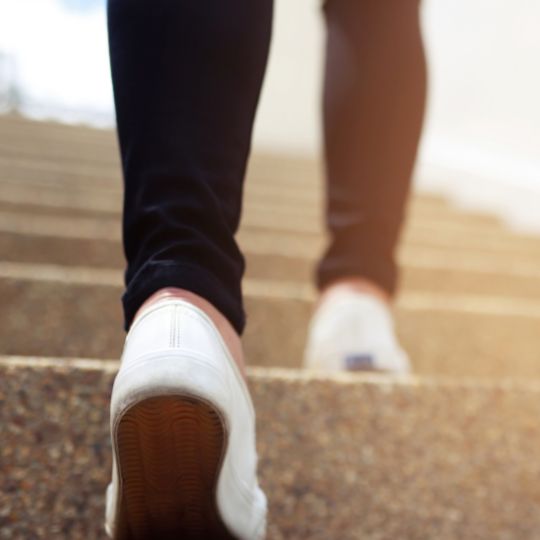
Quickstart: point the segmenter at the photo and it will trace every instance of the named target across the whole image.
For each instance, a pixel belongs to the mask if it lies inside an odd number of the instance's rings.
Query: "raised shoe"
[[[168,298],[151,305],[136,319],[127,335],[120,368],[113,385],[110,415],[110,425],[113,455],[112,480],[107,489],[105,528],[110,537],[116,540],[167,540],[171,539],[262,540],[265,534],[267,502],[257,482],[257,457],[255,445],[255,413],[246,383],[215,325],[203,311],[184,300]]]
[[[328,371],[384,372],[398,374],[410,373],[410,363],[407,355],[398,342],[395,333],[392,315],[386,303],[371,294],[348,290],[344,290],[328,295],[317,309],[310,323],[304,357],[304,367],[309,369],[330,372]]]

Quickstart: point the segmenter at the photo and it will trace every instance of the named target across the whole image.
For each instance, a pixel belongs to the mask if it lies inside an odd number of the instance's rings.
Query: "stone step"
[[[81,188],[70,186],[64,188],[35,185],[13,180],[0,183],[0,209],[63,215],[74,215],[79,214],[100,217],[104,215],[119,216],[121,212],[122,196],[120,192],[110,189]],[[302,193],[284,193],[280,191],[269,192],[264,186],[252,185],[247,184],[245,191],[243,223],[249,225],[269,226],[280,230],[313,234],[319,234],[324,228],[323,204],[318,196],[311,201],[304,201]],[[508,231],[499,220],[491,216],[467,212],[448,206],[436,206],[432,208],[430,203],[424,204],[423,196],[414,196],[409,205],[408,218],[409,224],[421,226],[430,231],[443,230],[458,233],[476,232],[507,236]]]
[[[435,217],[411,210],[405,223],[403,237],[404,242],[425,242],[459,247],[465,242],[478,246],[518,245],[520,249],[539,248],[538,237],[512,233],[501,224],[484,221],[478,221],[476,216],[460,215],[452,210]],[[115,228],[119,228],[121,200],[116,201],[105,193],[93,195],[95,201],[78,193],[62,192],[61,200],[57,197],[48,197],[47,193],[35,188],[31,197],[13,197],[0,187],[0,213],[2,221],[29,222],[29,215],[36,224],[51,216],[66,223],[68,218],[72,223],[72,227],[77,227],[77,218],[93,219],[100,222],[106,222]],[[246,202],[243,214],[241,230],[251,229],[255,228],[280,234],[299,235],[316,241],[325,234],[324,220],[320,215],[301,215],[293,207],[279,206],[277,202],[275,207],[258,200]]]
[[[516,245],[508,252],[504,249],[510,247],[510,242],[505,243],[504,247],[497,243],[489,243],[470,238],[466,241],[454,243],[449,241],[444,243],[426,238],[424,242],[402,242],[398,247],[398,258],[402,261],[424,261],[425,256],[443,261],[453,261],[459,265],[463,264],[481,267],[491,266],[495,269],[513,272],[515,268],[527,267],[527,273],[537,275],[540,264],[539,254],[536,250],[532,251]],[[293,234],[253,228],[249,230],[244,229],[239,232],[238,236],[239,244],[245,252],[264,254],[272,254],[290,257],[298,257],[316,260],[325,248],[326,242],[323,237],[318,238],[312,235]],[[28,223],[24,228],[31,229]],[[68,234],[76,234],[74,230]],[[0,214],[0,224],[3,219]]]
[[[10,205],[15,209],[25,213],[28,209],[51,213],[52,210],[60,215],[73,213],[74,210],[81,211],[101,217],[109,215],[115,216],[120,214],[122,203],[122,192],[108,188],[104,189],[83,188],[70,185],[65,187],[42,185],[21,180],[0,181],[0,205],[5,206]],[[322,205],[318,203],[307,205],[288,200],[287,194],[281,193],[268,194],[261,186],[246,187],[243,214],[271,214],[300,223],[300,227],[319,228],[323,221]],[[446,206],[432,208],[425,204],[421,196],[416,196],[411,199],[408,216],[416,221],[425,221],[431,223],[436,221],[457,226],[465,224],[481,230],[502,230],[502,224],[492,217],[468,213]]]
[[[93,151],[92,145],[99,145],[104,148],[116,145],[116,135],[112,129],[98,129],[86,126],[63,124],[58,122],[40,121],[1,114],[0,119],[0,139],[2,143],[15,145],[19,143],[21,147],[31,147],[33,142],[47,144],[53,149],[58,151],[61,157],[62,149],[71,145],[75,146],[82,152],[92,155]]]
[[[13,161],[22,168],[29,167],[34,170],[38,169],[40,178],[51,165],[64,171],[70,170],[69,165],[74,167],[69,176],[69,183],[73,184],[73,179],[78,177],[85,164],[98,165],[100,170],[106,165],[112,165],[110,176],[114,179],[108,183],[118,189],[120,185],[119,178],[119,161],[117,153],[115,133],[109,130],[98,130],[77,126],[78,127],[15,119],[8,120],[0,116],[0,133],[6,136],[0,138],[0,171],[5,161]],[[266,192],[274,190],[282,191],[284,187],[295,186],[303,189],[314,186],[319,193],[321,188],[322,166],[316,161],[296,156],[274,155],[257,153],[252,156],[248,173],[248,186],[254,183],[263,183]],[[447,202],[440,197],[423,194],[420,198],[423,206],[434,211],[447,206]],[[478,219],[496,221],[494,217],[478,215]],[[101,142],[99,149],[94,148],[88,141]],[[100,184],[101,179],[96,177],[93,184]],[[21,126],[22,131],[17,138]]]
[[[99,170],[101,178],[96,175],[97,186],[108,186],[116,189],[120,187],[118,180],[120,176],[120,162],[116,143],[107,142],[99,148],[89,146],[75,135],[71,140],[52,144],[48,139],[32,141],[26,134],[19,142],[5,139],[0,141],[0,170],[14,174],[30,181],[42,180],[55,185],[75,185],[81,170],[88,174],[93,170]],[[256,152],[251,156],[248,171],[250,182],[267,183],[284,188],[290,187],[321,188],[322,169],[315,160]],[[42,171],[45,175],[34,175],[35,171]],[[59,174],[56,177],[50,174],[55,171]]]
[[[492,383],[416,378],[402,380],[371,376],[341,376],[322,378],[296,371],[251,369],[248,376],[257,414],[260,481],[269,498],[268,540],[374,540],[407,539],[530,540],[540,537],[540,463],[538,456],[539,437],[540,389],[537,383]],[[110,391],[117,363],[66,359],[0,358],[0,435],[2,442],[1,491],[4,495],[1,512],[2,539],[106,540],[103,531],[104,491],[110,477],[111,457],[108,420]]]
[[[530,378],[540,376],[539,352],[540,348],[540,302],[523,299],[475,295],[407,292],[397,299],[396,317],[398,334],[411,357],[416,373],[462,376]],[[0,341],[5,354],[115,358],[119,355],[123,339],[120,299],[122,291],[120,270],[0,263],[0,296],[3,300],[3,308],[0,312]],[[249,279],[244,282],[248,323],[244,339],[247,357],[251,365],[295,367],[300,365],[307,327],[315,296],[311,288],[300,283]]]
[[[120,167],[118,163],[110,163],[108,160],[89,162],[73,154],[62,158],[52,158],[44,154],[32,155],[3,149],[0,142],[0,171],[3,183],[23,184],[28,187],[47,189],[53,188],[85,191],[108,191],[120,194],[122,187]],[[263,197],[281,197],[286,194],[296,203],[318,201],[322,200],[322,182],[318,179],[309,179],[301,180],[288,177],[281,163],[287,157],[277,156],[255,156],[247,172],[246,189],[260,192]],[[422,197],[424,204],[427,208],[434,209],[445,205]]]
[[[76,163],[114,164],[114,169],[119,170],[119,162],[115,131],[107,129],[96,129],[80,126],[73,126],[50,122],[39,122],[11,116],[0,115],[0,159],[4,157],[26,162],[39,161],[57,163],[61,161],[64,167],[74,158]],[[252,156],[249,169],[259,171],[255,177],[273,184],[282,180],[287,184],[302,183],[306,185],[319,185],[323,172],[322,164],[314,160],[297,156],[280,155],[277,160],[275,155],[257,152]],[[438,205],[443,201],[438,197],[423,197]]]
[[[63,188],[89,184],[93,190],[102,188],[121,190],[120,169],[115,134],[110,130],[99,130],[76,126],[69,126],[53,123],[30,121],[18,118],[0,116],[0,176],[3,180],[10,179],[17,182],[28,181],[56,185]],[[299,157],[256,153],[252,156],[248,172],[247,190],[260,188],[264,197],[275,196],[282,200],[287,192],[296,204],[305,200],[321,201],[322,175],[322,165],[316,161]],[[449,206],[441,197],[423,194],[413,197],[413,207],[437,214]],[[496,223],[494,216],[476,215],[478,222]]]
[[[398,299],[395,311],[397,333],[402,344],[410,356],[415,373],[426,375],[446,375],[459,377],[536,378],[540,377],[540,302],[485,296],[405,292]],[[312,297],[300,287],[252,280],[245,285],[248,323],[244,339],[248,359],[252,365],[298,367],[300,363],[291,365],[289,358],[301,359],[312,306]]]
[[[501,252],[510,257],[519,256],[536,259],[540,256],[540,242],[537,237],[513,234],[507,231],[498,232],[489,230],[471,230],[471,227],[440,223],[429,224],[410,221],[407,225],[402,238],[404,247],[417,247],[440,248],[459,250],[477,250],[481,252]],[[47,230],[49,236],[61,236],[65,234],[76,238],[78,233],[81,237],[110,238],[118,238],[120,234],[120,222],[118,217],[74,216],[66,216],[33,212],[22,212],[0,209],[0,232],[18,232],[43,234]],[[240,230],[239,239],[256,235],[258,245],[272,253],[310,257],[317,257],[324,248],[326,241],[322,233],[294,231],[294,227],[288,228],[282,219],[278,221],[280,229],[276,227],[276,219],[248,213]]]
[[[31,169],[23,172],[18,164],[10,167],[2,167],[0,158],[0,204],[20,205],[23,212],[27,206],[36,207],[41,206],[45,209],[54,209],[60,213],[74,209],[99,214],[120,214],[122,206],[121,182],[118,178],[114,185],[108,182],[104,183],[100,169],[91,170],[76,162],[72,173],[67,172],[64,165],[55,163],[51,169],[44,168],[39,162],[30,162]],[[306,231],[319,231],[322,223],[322,200],[318,190],[308,191],[302,187],[282,189],[274,183],[267,186],[254,183],[249,177],[245,190],[244,216],[256,215],[267,222],[277,215],[289,221],[286,227]],[[494,217],[463,212],[448,205],[426,202],[422,196],[414,196],[411,201],[408,214],[415,221],[425,220],[431,226],[444,225],[458,227],[466,226],[481,230],[502,230],[502,224]],[[68,180],[58,181],[59,175],[68,175]]]
[[[54,188],[70,192],[78,190],[81,198],[99,196],[101,191],[109,195],[114,193],[117,199],[121,196],[122,185],[118,163],[110,164],[106,158],[93,162],[89,162],[78,156],[69,154],[62,158],[50,157],[46,155],[23,154],[10,152],[2,149],[2,143],[0,139],[0,176],[2,184],[39,188],[47,191]],[[296,160],[282,155],[268,155],[254,154],[248,169],[245,191],[245,200],[250,206],[257,197],[265,203],[277,203],[280,209],[288,208],[296,214],[320,217],[323,204],[322,183],[320,179],[311,179],[308,173],[306,180],[298,179],[296,172],[297,166],[289,166]],[[442,197],[416,192],[409,203],[414,213],[425,213],[427,217],[441,217],[448,213],[455,216],[457,212]],[[486,214],[462,213],[466,219],[474,220],[478,223],[498,224],[497,218]],[[300,160],[300,167],[304,167],[304,161]],[[308,170],[313,165],[308,161]],[[20,198],[13,194],[9,197]],[[113,206],[115,212],[117,207]]]
[[[51,242],[58,247],[61,241],[73,241],[66,244],[66,250],[73,249],[75,257],[84,252],[82,246],[87,246],[93,242],[97,243],[95,249],[109,253],[119,251],[120,227],[116,220],[81,218],[75,219],[50,215],[37,215],[0,211],[0,233],[8,235],[36,237],[36,242]],[[399,248],[399,259],[402,266],[414,266],[424,268],[452,269],[484,273],[506,274],[534,279],[538,274],[540,259],[536,253],[519,253],[509,257],[506,253],[490,249],[489,246],[458,247],[424,246],[413,246],[405,244]],[[305,238],[294,235],[257,230],[255,231],[241,231],[239,235],[240,244],[245,253],[280,258],[305,259],[312,265],[323,251],[324,243],[323,239]],[[119,247],[105,247],[105,243],[112,243]],[[21,250],[26,242],[21,240]],[[13,245],[13,237],[9,242]]]
[[[6,137],[0,137],[0,176],[4,180],[0,186],[0,204],[21,201],[21,184],[28,182],[36,184],[40,188],[27,194],[26,205],[37,202],[62,210],[62,200],[84,212],[93,210],[118,213],[121,207],[120,196],[121,185],[115,135],[109,130],[99,130],[48,123],[42,123],[5,117],[0,120],[0,130],[7,129]],[[320,232],[321,226],[321,165],[311,160],[299,158],[258,154],[251,161],[246,188],[246,213],[280,225],[286,229]],[[427,229],[445,222],[451,225],[464,226],[492,226],[498,230],[501,224],[492,216],[459,213],[440,198],[429,196],[415,196],[412,201],[410,214],[415,219],[428,219]],[[289,220],[275,220],[275,208],[264,217],[256,204],[259,199],[262,206],[276,206],[280,214],[293,214]],[[45,186],[51,184],[62,188],[60,200],[46,191]],[[73,188],[87,187],[77,195],[72,192]],[[6,180],[14,182],[16,187],[5,185]],[[113,191],[117,193],[116,197],[111,196]],[[94,148],[98,141],[101,146]],[[86,157],[79,155],[81,150]]]
[[[540,299],[540,265],[508,267],[503,257],[496,266],[476,255],[477,261],[467,259],[467,253],[452,253],[445,257],[425,250],[422,256],[402,255],[400,259],[401,267],[401,289],[405,291],[427,291],[454,294],[479,294]],[[0,253],[4,262],[59,265],[64,266],[79,266],[123,270],[125,266],[123,251],[119,240],[65,238],[0,232]],[[313,258],[295,257],[253,252],[248,250],[245,254],[247,265],[246,278],[311,283],[316,262]]]
[[[486,250],[485,246],[469,249],[444,249],[404,244],[399,251],[399,262],[404,271],[404,288],[453,292],[465,292],[536,297],[540,259],[535,253],[509,257],[506,253]],[[47,216],[36,217],[29,214],[25,220],[19,214],[0,212],[0,252],[5,260],[16,262],[25,262],[124,268],[123,254],[120,242],[120,226],[114,221],[77,218],[76,220]],[[309,280],[317,259],[323,248],[323,242],[305,242],[297,237],[272,234],[264,234],[259,231],[242,231],[238,237],[248,260],[248,276],[276,279]]]
[[[55,162],[62,161],[69,162],[71,157],[75,156],[81,161],[89,163],[113,162],[119,169],[119,162],[116,138],[114,131],[108,129],[104,130],[78,126],[69,126],[56,123],[36,122],[30,120],[8,118],[0,115],[0,156],[4,156],[19,159],[36,160]],[[289,181],[313,183],[313,179],[321,175],[321,165],[313,160],[294,156],[289,158],[283,157],[277,164],[271,155],[272,173],[269,177],[279,180],[287,176]],[[256,157],[256,161],[265,165],[269,164],[266,156],[259,153]]]

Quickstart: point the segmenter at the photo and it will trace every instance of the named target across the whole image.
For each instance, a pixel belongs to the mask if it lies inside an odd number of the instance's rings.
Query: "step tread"
[[[62,186],[83,187],[91,177],[94,190],[121,191],[120,168],[116,136],[113,130],[60,124],[56,122],[36,121],[10,115],[0,115],[0,169],[6,168],[20,176],[26,168],[31,173],[28,178],[45,186],[49,183]],[[298,156],[277,155],[256,152],[250,161],[246,191],[248,197],[251,190],[267,193],[288,193],[307,196],[311,200],[320,200],[323,169],[319,161]],[[445,197],[427,193],[417,193],[413,197],[411,207],[424,209],[431,214],[451,208]],[[483,212],[462,212],[463,216],[471,213],[479,223],[498,225],[498,219]],[[3,174],[4,180],[9,180],[10,175]],[[67,183],[61,179],[70,179]]]
[[[411,357],[415,373],[470,376],[540,378],[539,347],[540,302],[526,299],[517,300],[503,297],[442,294],[404,294],[396,309],[396,328],[403,345]],[[122,288],[120,271],[106,271],[98,275],[84,270],[49,267],[3,265],[4,277],[0,279],[0,294],[3,300],[3,308],[0,312],[0,340],[4,354],[76,356],[85,354],[101,358],[118,357],[124,338],[120,300]],[[248,361],[251,365],[296,367],[301,361],[309,320],[313,307],[313,291],[303,284],[256,280],[245,280],[245,304],[248,315],[248,323],[243,340]]]
[[[509,538],[516,540],[536,538],[540,533],[540,476],[538,416],[540,409],[540,388],[535,384],[436,381],[416,379],[395,381],[371,377],[320,378],[281,370],[250,370],[250,385],[257,410],[261,484],[270,498],[269,540],[388,539],[466,539]],[[78,360],[69,366],[48,360],[48,364],[2,358],[0,362],[0,394],[6,398],[0,412],[0,428],[3,444],[3,464],[11,473],[0,477],[0,488],[10,496],[2,508],[3,531],[9,531],[12,538],[103,539],[103,494],[110,475],[110,445],[108,437],[108,403],[115,367],[85,359],[83,369]]]

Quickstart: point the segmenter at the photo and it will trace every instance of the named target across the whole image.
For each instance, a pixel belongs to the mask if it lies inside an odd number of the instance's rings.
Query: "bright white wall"
[[[288,151],[312,154],[319,150],[320,139],[320,118],[319,99],[322,76],[322,63],[324,32],[318,0],[275,0],[274,30],[269,63],[255,127],[255,144],[259,146]]]
[[[479,169],[483,168],[493,176],[512,176],[514,182],[523,185],[530,183],[540,184],[540,61],[540,33],[537,26],[540,21],[540,4],[535,0],[468,0],[429,0],[425,6],[424,14],[425,32],[431,64],[431,98],[423,154],[425,160],[464,166]]]
[[[67,9],[58,0],[0,0],[0,51],[11,55],[14,61],[10,68],[25,93],[26,101],[26,112],[38,116],[54,116],[68,121],[82,119],[95,123],[112,123],[112,93],[109,70],[105,10],[101,9],[88,11],[83,10],[81,14]]]

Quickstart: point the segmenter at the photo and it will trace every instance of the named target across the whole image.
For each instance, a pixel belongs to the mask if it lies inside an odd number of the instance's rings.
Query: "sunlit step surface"
[[[511,296],[540,300],[540,256],[537,263],[514,260],[510,266],[506,256],[491,257],[486,260],[481,254],[463,250],[448,252],[427,249],[407,250],[400,254],[399,261],[401,267],[400,288],[404,291],[430,291],[436,293]],[[123,271],[125,266],[123,251],[119,240],[69,238],[0,232],[0,251],[4,260],[0,264],[48,264],[71,267],[76,266]],[[267,253],[245,249],[246,266],[246,277],[250,279],[281,280],[308,283],[313,281],[316,259],[297,256],[278,255],[271,252]]]
[[[502,233],[478,231],[467,227],[438,225],[434,229],[429,225],[411,222],[405,230],[400,249],[421,248],[439,248],[449,250],[470,250],[480,254],[498,253],[508,259],[510,266],[514,257],[540,259],[540,243],[535,237],[514,235],[506,231]],[[108,240],[120,240],[121,228],[119,219],[111,217],[64,215],[55,212],[42,214],[39,210],[32,212],[27,209],[23,212],[0,208],[0,232],[9,232],[68,238],[88,238]],[[238,234],[239,245],[248,251],[253,245],[261,252],[308,257],[314,258],[319,255],[328,241],[322,233],[299,231],[293,229],[273,227],[270,218],[266,221],[254,217],[245,223]]]
[[[465,376],[530,378],[540,376],[540,302],[523,298],[414,292],[407,292],[398,297],[396,312],[397,329],[417,373]],[[122,292],[122,275],[118,270],[42,265],[24,265],[3,263],[0,267],[0,294],[3,300],[3,308],[0,312],[0,340],[4,353],[11,354],[60,356],[88,356],[102,358],[119,357],[123,339],[120,299]],[[248,361],[253,365],[295,367],[300,366],[307,327],[315,298],[313,289],[305,283],[249,279],[244,282],[248,323],[244,339]]]
[[[65,186],[51,187],[45,184],[32,184],[14,179],[8,181],[4,179],[0,184],[0,210],[18,212],[23,216],[31,211],[46,215],[53,213],[67,217],[83,214],[96,219],[119,219],[122,208],[122,193],[110,190],[99,190],[92,186],[92,180],[84,189],[74,186],[75,181],[67,182]],[[246,186],[242,226],[254,226],[292,232],[302,234],[320,234],[324,227],[321,203],[316,201],[299,201],[291,200],[290,194],[279,191],[270,197],[263,191]],[[496,236],[507,237],[510,233],[497,221],[455,210],[450,207],[429,211],[422,210],[417,204],[411,202],[406,223],[406,230],[423,231],[432,234],[455,235],[472,234],[490,238]],[[36,170],[36,177],[45,172]]]
[[[258,440],[261,482],[270,499],[269,540],[351,540],[496,539],[531,540],[540,537],[540,475],[539,444],[540,386],[529,383],[516,384],[438,379],[390,379],[355,376],[317,378],[303,372],[250,369],[249,378],[258,417]],[[110,475],[108,400],[117,363],[92,361],[3,357],[0,361],[0,434],[2,441],[2,470],[9,472],[0,476],[2,499],[2,538],[27,539],[104,540],[103,523],[104,491]]]

